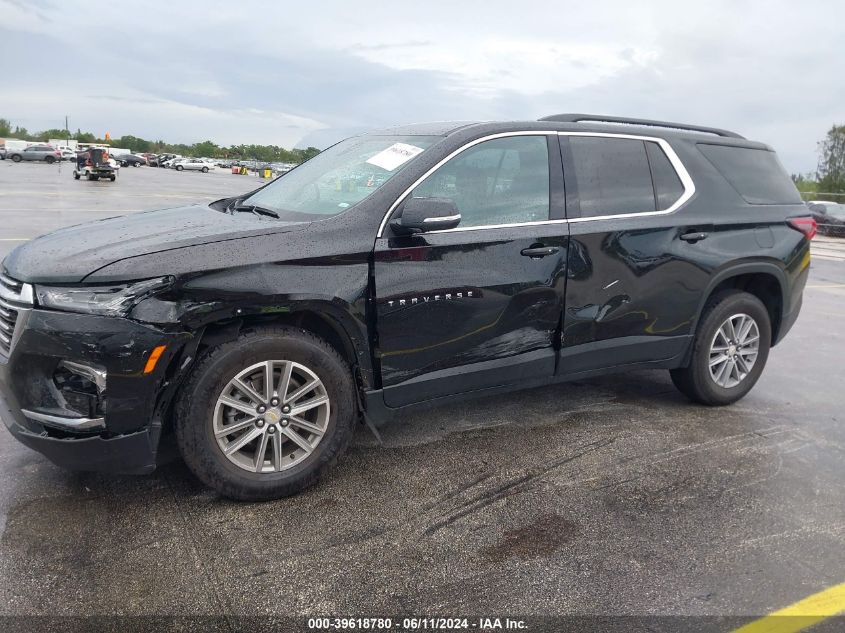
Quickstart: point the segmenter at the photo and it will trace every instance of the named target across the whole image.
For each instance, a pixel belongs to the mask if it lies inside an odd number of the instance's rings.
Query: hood
[[[103,267],[123,259],[199,245],[292,231],[307,227],[308,223],[294,223],[260,217],[247,213],[230,214],[221,212],[204,205],[191,206],[138,213],[81,224],[53,232],[21,245],[4,260],[3,265],[10,276],[20,281],[35,283],[73,283],[82,281],[86,276]]]

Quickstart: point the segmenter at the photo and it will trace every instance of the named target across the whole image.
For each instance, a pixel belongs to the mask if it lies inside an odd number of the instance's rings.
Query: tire
[[[771,343],[771,323],[769,314],[763,303],[755,296],[749,293],[733,289],[718,293],[709,299],[703,311],[701,320],[694,340],[691,360],[688,367],[670,370],[672,381],[677,388],[692,401],[711,406],[722,406],[734,403],[746,395],[757,382],[766,364]],[[746,346],[730,346],[718,332],[730,317],[741,330],[743,321],[738,316],[750,317],[753,321],[747,340],[754,339],[753,328],[757,330],[757,348],[750,371],[742,371],[742,359],[750,360],[754,343],[750,343]],[[731,354],[734,350],[733,358],[737,359],[737,370],[731,369],[731,358],[714,366],[715,377],[711,371],[711,353],[714,360]],[[713,346],[728,347],[726,352],[712,351]],[[721,378],[726,384],[717,383],[720,369],[726,372]]]
[[[136,162],[132,163],[133,168],[134,167],[137,168],[141,166],[141,163],[139,162]]]
[[[17,163],[21,162],[22,158],[21,155],[17,154],[13,154],[11,157],[11,160],[16,163]]]
[[[111,175],[109,178],[111,182],[115,182],[116,178],[116,176],[115,175]]]
[[[44,159],[47,164],[53,164],[55,161],[55,157],[51,156],[46,156],[45,159]]]
[[[74,171],[73,174],[73,176],[75,180],[79,180],[80,178],[80,174],[76,171]]]
[[[207,167],[202,167],[201,171],[203,172],[201,173],[207,173],[209,172],[209,168]]]
[[[178,171],[182,171],[183,170],[183,166],[179,165],[178,165],[174,168]]]
[[[210,349],[202,355],[178,394],[174,411],[175,432],[179,449],[187,466],[199,480],[228,498],[247,501],[271,500],[299,493],[319,481],[344,452],[352,435],[357,412],[352,376],[349,366],[327,342],[305,330],[279,326],[265,326],[246,330],[235,340]],[[313,424],[324,429],[319,437],[305,432],[312,447],[310,454],[299,443],[289,439],[291,432],[299,434],[297,425],[281,416],[280,403],[274,408],[266,401],[265,368],[266,361],[281,361],[272,365],[275,385],[281,382],[284,368],[292,365],[289,395],[309,380],[300,368],[306,369],[322,382],[319,388],[329,401],[300,415],[312,417]],[[253,401],[243,413],[218,401],[224,394]],[[239,375],[254,388],[254,398],[232,384]],[[229,449],[250,433],[255,438],[232,452],[231,458],[224,455],[222,443]],[[247,425],[234,433],[217,438],[214,432],[242,422]],[[291,402],[296,403],[321,397],[318,391],[307,391]],[[256,455],[264,437],[268,437],[258,473]],[[263,398],[268,410],[260,415],[254,404]],[[255,379],[244,372],[257,371]]]

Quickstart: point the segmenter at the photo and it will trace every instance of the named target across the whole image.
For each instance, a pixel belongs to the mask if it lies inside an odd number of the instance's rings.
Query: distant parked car
[[[122,167],[126,167],[130,166],[135,167],[139,167],[147,164],[147,159],[143,156],[132,154],[123,154],[113,157],[119,162]]]
[[[77,153],[71,149],[65,148],[60,148],[58,151],[60,152],[62,160],[72,162],[76,161]]]
[[[176,159],[181,158],[181,156],[175,154],[169,153],[159,154],[156,163],[158,167],[169,167],[171,162]]]
[[[35,144],[29,146],[22,150],[17,150],[9,154],[9,158],[14,162],[29,161],[43,161],[48,163],[52,163],[62,160],[62,155],[60,151],[50,145],[42,144]]]
[[[283,174],[291,170],[291,169],[297,165],[290,163],[271,163],[270,166],[275,173]]]
[[[173,161],[169,166],[177,171],[190,170],[200,171],[206,173],[216,167],[214,165],[198,158],[181,158]]]
[[[807,204],[812,213],[813,218],[816,220],[818,233],[824,235],[841,237],[845,237],[845,204],[828,201],[814,201]]]

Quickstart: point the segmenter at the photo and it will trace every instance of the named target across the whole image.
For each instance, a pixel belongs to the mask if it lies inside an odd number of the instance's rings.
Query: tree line
[[[188,156],[253,160],[268,162],[300,163],[318,154],[320,150],[314,147],[289,149],[274,145],[245,144],[226,146],[221,146],[209,140],[194,144],[168,143],[162,140],[153,141],[130,135],[112,138],[99,138],[95,134],[77,129],[75,134],[70,134],[70,138],[79,142],[108,144],[114,147],[127,148],[136,153],[173,153]],[[49,139],[68,139],[68,132],[63,129],[48,129],[31,133],[26,128],[14,125],[8,119],[0,118],[0,138],[7,137],[36,142],[45,142]]]
[[[832,194],[845,194],[845,125],[833,124],[818,145],[818,161],[816,171],[803,174],[793,174],[792,178],[800,192],[805,195],[805,199],[817,199]],[[845,202],[845,195],[835,197],[836,201]]]

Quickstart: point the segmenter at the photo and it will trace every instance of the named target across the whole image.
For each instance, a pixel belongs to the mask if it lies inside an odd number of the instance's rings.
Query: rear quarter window
[[[667,156],[656,142],[649,141],[645,144],[654,187],[654,191],[658,210],[667,210],[684,194],[684,187],[678,175]]]
[[[699,143],[697,147],[748,204],[770,205],[777,204],[801,204],[802,200],[794,184],[773,151],[761,149]]]

